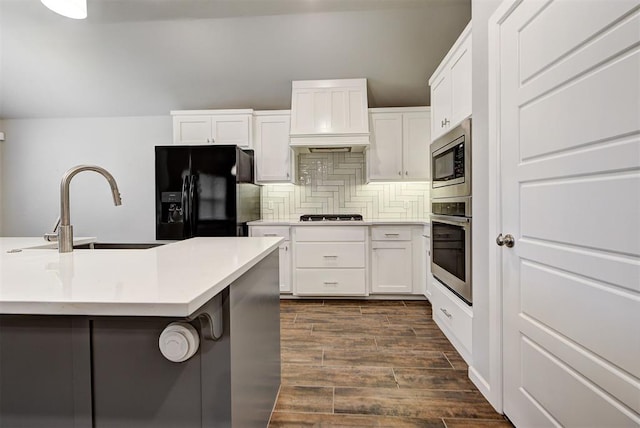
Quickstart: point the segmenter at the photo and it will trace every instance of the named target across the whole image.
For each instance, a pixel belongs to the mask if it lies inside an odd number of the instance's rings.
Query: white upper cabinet
[[[252,109],[243,109],[241,110],[214,110],[170,111],[173,118],[173,143],[179,145],[233,144],[246,149],[252,148]]]
[[[294,176],[295,155],[289,146],[290,114],[289,109],[279,111],[266,111],[254,112],[254,141],[256,165],[256,182],[293,182]]]
[[[350,145],[357,144],[368,144],[369,129],[366,79],[339,79],[331,80],[292,81],[291,127],[291,146],[297,146],[344,144]]]
[[[430,179],[429,145],[431,141],[430,132],[431,123],[430,118],[430,109],[426,107],[413,107],[409,108],[392,108],[370,109],[370,120],[372,128],[372,141],[367,153],[368,181],[425,181]]]
[[[402,130],[403,122],[401,113],[396,113],[376,112],[372,109],[370,120],[372,129],[372,143],[367,152],[367,167],[369,171],[369,180],[398,180],[402,179],[403,164],[402,139]]]
[[[469,23],[430,79],[432,112],[432,129],[431,136],[434,140],[472,114],[472,89],[471,85],[472,79],[471,50],[471,23]]]

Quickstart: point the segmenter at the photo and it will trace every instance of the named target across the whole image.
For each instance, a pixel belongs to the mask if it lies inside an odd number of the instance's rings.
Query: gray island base
[[[223,334],[217,341],[205,337],[199,321],[192,321],[200,336],[200,348],[192,358],[182,363],[171,362],[164,358],[158,348],[158,336],[169,323],[186,319],[171,317],[16,315],[0,315],[0,428],[111,427],[187,428],[192,427],[266,427],[280,386],[280,354],[278,253],[274,251],[221,291]]]

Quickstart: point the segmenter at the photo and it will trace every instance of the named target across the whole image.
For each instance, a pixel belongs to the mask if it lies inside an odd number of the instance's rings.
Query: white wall
[[[122,197],[123,205],[115,208],[106,180],[96,173],[84,172],[74,178],[71,185],[71,219],[75,236],[96,236],[102,242],[141,242],[155,239],[154,146],[171,144],[172,128],[171,117],[167,116],[92,118],[38,119],[5,120],[3,127],[7,137],[3,145],[1,178],[2,214],[2,231],[5,236],[39,236],[51,229],[59,213],[59,191],[61,175],[70,167],[80,164],[95,164],[106,168],[116,178]]]
[[[492,335],[500,335],[490,324],[489,275],[488,267],[489,265],[488,250],[496,238],[488,234],[489,224],[494,221],[495,214],[488,204],[488,99],[488,19],[502,1],[500,0],[473,0],[472,5],[472,56],[473,78],[472,82],[473,114],[472,130],[474,151],[472,172],[473,180],[473,230],[472,243],[473,263],[472,272],[474,305],[473,328],[473,368],[486,384],[484,392],[495,407],[500,407],[500,399],[496,394],[499,385],[495,385],[499,375],[490,365],[491,354],[489,345]]]
[[[151,0],[137,1],[91,1],[89,7],[89,18],[81,21],[66,19],[52,13],[36,0],[0,1],[0,35],[2,41],[0,118],[92,117],[164,115],[170,110],[212,108],[288,109],[291,101],[291,80],[368,77],[370,107],[427,105],[430,97],[425,82],[470,18],[470,0],[304,1],[300,0],[254,1]],[[218,7],[233,7],[248,15],[279,4],[289,11],[284,15],[219,18]],[[332,4],[338,10],[347,6],[376,9],[383,2],[388,6],[375,10],[288,14],[295,9],[321,10]]]

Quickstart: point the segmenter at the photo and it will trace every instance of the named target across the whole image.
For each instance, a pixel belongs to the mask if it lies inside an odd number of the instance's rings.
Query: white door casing
[[[498,26],[491,30],[498,43],[490,61],[495,61],[495,127],[491,133],[501,157],[497,201],[501,205],[502,233],[511,233],[516,239],[514,248],[502,248],[502,301],[503,326],[504,412],[518,427],[568,426],[585,427],[615,427],[640,426],[640,3],[636,0],[546,1],[506,1],[491,19]]]

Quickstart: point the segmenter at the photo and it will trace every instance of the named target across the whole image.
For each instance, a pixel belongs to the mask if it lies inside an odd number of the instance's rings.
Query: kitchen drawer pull
[[[264,233],[263,236],[266,237],[274,237],[279,236],[275,233]]]
[[[452,316],[446,309],[442,308],[439,309],[449,318],[453,317]]]
[[[335,255],[323,255],[323,258],[336,258],[339,256]]]
[[[331,282],[325,281],[324,284],[327,285],[336,285],[339,283],[337,282]]]
[[[385,233],[385,236],[399,236],[399,233]]]

